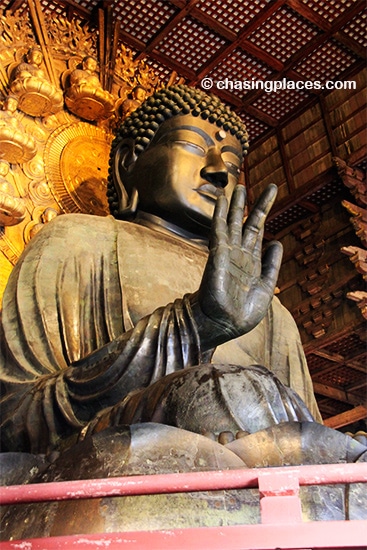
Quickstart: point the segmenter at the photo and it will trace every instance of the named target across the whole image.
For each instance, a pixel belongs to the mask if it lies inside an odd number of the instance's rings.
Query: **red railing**
[[[134,476],[104,479],[82,480],[1,487],[0,504],[10,504],[123,496],[234,489],[259,488],[261,519],[261,524],[194,528],[95,534],[80,534],[76,535],[2,542],[0,546],[1,550],[33,550],[100,549],[117,550],[123,548],[158,550],[230,550],[352,548],[367,549],[367,520],[302,522],[299,486],[362,483],[367,483],[367,463],[355,464],[340,464],[202,472],[143,476]]]

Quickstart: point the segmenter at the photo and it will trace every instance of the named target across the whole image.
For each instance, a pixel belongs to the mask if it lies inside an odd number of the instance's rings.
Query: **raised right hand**
[[[204,348],[213,347],[251,331],[264,317],[273,296],[282,257],[282,245],[275,241],[269,244],[262,259],[261,253],[263,232],[266,218],[274,202],[277,192],[276,186],[272,184],[264,191],[243,225],[246,193],[244,185],[236,185],[229,207],[225,195],[218,198],[214,214],[211,232],[209,256],[199,290],[193,297],[192,303],[193,311],[197,324],[201,341]]]

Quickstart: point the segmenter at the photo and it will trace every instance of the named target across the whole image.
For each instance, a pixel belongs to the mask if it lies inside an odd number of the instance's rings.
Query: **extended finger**
[[[227,224],[228,202],[225,196],[221,194],[218,198],[215,206],[212,224],[210,236],[210,249],[217,247],[221,243],[226,242],[228,237]]]
[[[253,247],[251,251],[253,257],[256,262],[257,258],[261,259],[263,252],[263,243],[264,227],[263,227],[258,231],[257,236],[257,237],[258,238],[254,239]],[[259,271],[260,273],[261,266],[259,266]]]
[[[280,242],[276,241],[272,241],[272,242],[268,244],[267,248],[265,251],[262,263],[262,272],[261,276],[264,284],[273,292],[275,288],[277,281],[282,260],[283,252],[283,248]]]
[[[242,232],[244,216],[244,212],[246,199],[246,190],[244,185],[238,184],[235,188],[232,197],[229,209],[228,220],[229,242],[233,244],[241,245],[242,237]]]
[[[245,223],[243,233],[242,246],[248,250],[252,250],[256,244],[258,247],[261,240],[260,232],[264,227],[267,216],[275,200],[277,193],[277,186],[271,183],[264,191],[256,203]]]

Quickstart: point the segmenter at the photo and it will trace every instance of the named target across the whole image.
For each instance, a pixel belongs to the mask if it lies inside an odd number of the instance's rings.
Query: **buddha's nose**
[[[220,152],[213,147],[208,150],[206,158],[206,164],[201,170],[200,174],[202,178],[218,187],[224,188],[228,182],[228,172],[227,168],[222,159]]]

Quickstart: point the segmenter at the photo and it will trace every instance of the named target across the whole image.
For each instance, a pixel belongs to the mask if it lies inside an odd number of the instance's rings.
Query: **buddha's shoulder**
[[[271,307],[271,314],[273,319],[273,323],[277,331],[283,331],[286,335],[290,331],[296,330],[298,332],[295,321],[292,315],[289,310],[285,307],[277,296],[274,296],[272,300]]]
[[[77,240],[81,238],[94,238],[98,235],[112,234],[117,231],[116,224],[116,220],[111,216],[96,216],[92,215],[75,213],[76,214],[64,214],[58,216],[44,226],[34,239],[34,241],[47,239],[55,237],[70,238]]]
[[[56,226],[61,227],[90,227],[96,225],[103,226],[107,224],[113,223],[114,219],[112,216],[99,216],[87,214],[79,213],[71,213],[67,214],[63,214],[56,217],[51,221],[49,223],[45,224],[45,228],[54,227]]]
[[[73,214],[64,214],[57,217],[44,226],[31,242],[31,248],[51,249],[64,247],[65,253],[78,250],[101,249],[107,250],[115,247],[120,251],[125,250],[132,256],[148,250],[162,252],[181,255],[185,257],[197,259],[201,256],[206,259],[207,249],[192,245],[193,243],[129,221],[117,220],[112,216],[98,216],[77,213]]]
[[[39,234],[45,237],[61,235],[64,237],[70,236],[77,240],[86,236],[90,239],[98,237],[100,234],[104,239],[106,235],[128,237],[130,236],[136,239],[154,239],[156,236],[156,232],[143,226],[128,221],[118,220],[111,215],[105,216],[98,216],[79,213],[73,214],[64,214],[57,217],[43,227]],[[160,234],[159,239],[163,239]]]

